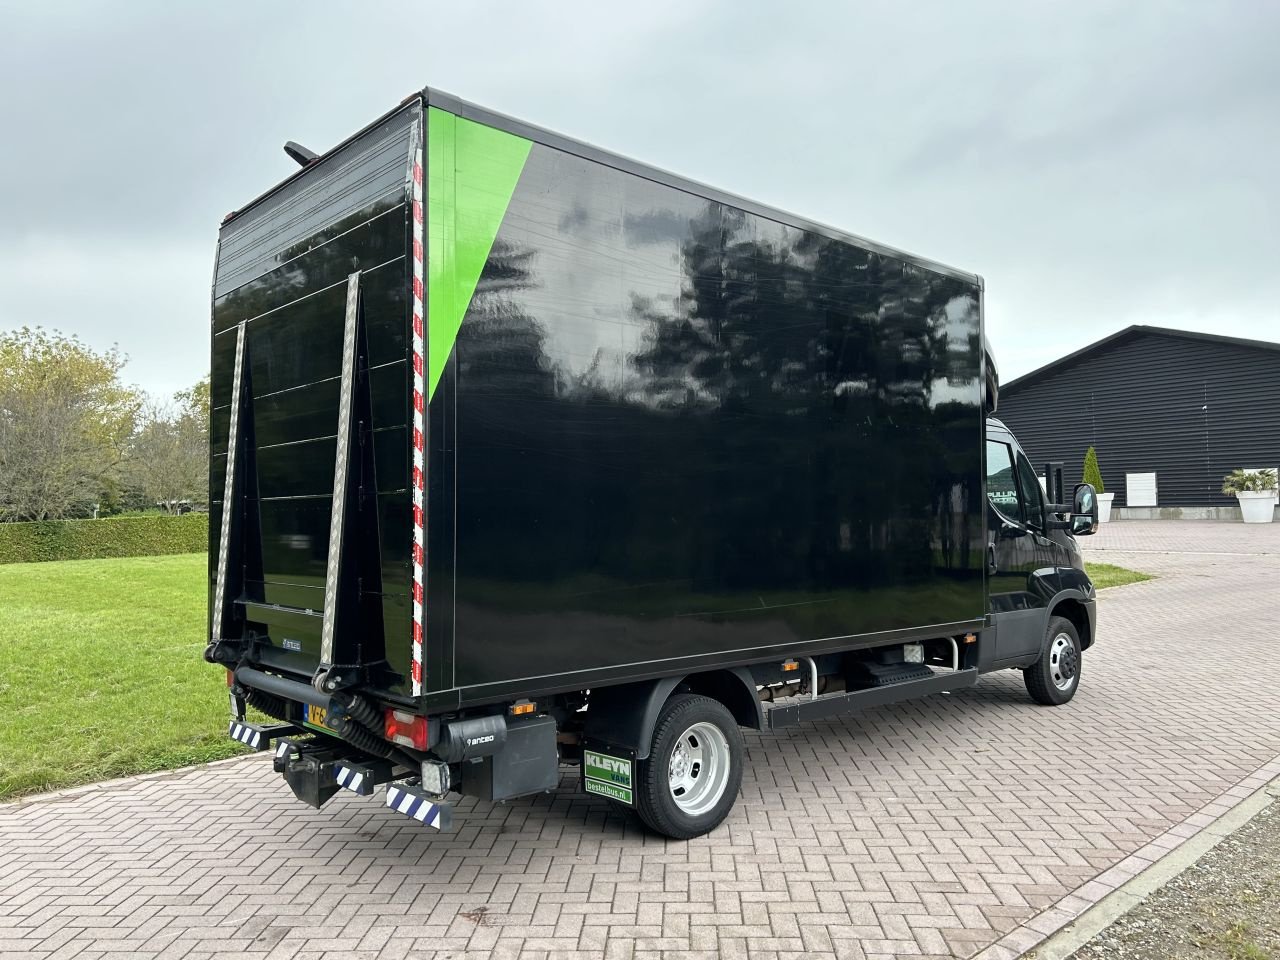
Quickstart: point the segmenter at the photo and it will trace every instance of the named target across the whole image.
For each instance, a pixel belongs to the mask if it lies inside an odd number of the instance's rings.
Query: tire
[[[1064,704],[1072,699],[1079,687],[1082,663],[1082,649],[1076,628],[1068,619],[1053,616],[1049,621],[1040,656],[1036,663],[1024,670],[1024,679],[1027,690],[1033,700],[1042,705],[1054,706]]]
[[[654,832],[675,839],[689,839],[710,832],[725,819],[736,800],[741,784],[744,749],[740,728],[727,708],[717,701],[701,695],[677,694],[668,699],[659,713],[651,740],[649,757],[637,764],[636,809],[642,821]]]

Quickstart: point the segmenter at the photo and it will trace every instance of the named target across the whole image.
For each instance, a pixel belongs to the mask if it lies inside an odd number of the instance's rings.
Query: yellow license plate
[[[306,710],[304,723],[309,726],[321,728],[327,730],[333,729],[327,722],[327,709],[325,708],[310,704],[306,704]]]

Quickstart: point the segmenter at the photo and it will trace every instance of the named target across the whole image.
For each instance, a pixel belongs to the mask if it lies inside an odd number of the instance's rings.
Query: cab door
[[[1044,639],[1048,603],[1057,591],[1054,543],[1045,536],[1046,520],[1043,493],[1033,468],[1009,438],[994,433],[987,441],[988,544],[987,549],[990,606],[996,626],[996,661],[1035,656]]]

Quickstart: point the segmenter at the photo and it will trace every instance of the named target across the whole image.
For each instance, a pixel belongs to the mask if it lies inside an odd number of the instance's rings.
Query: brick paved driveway
[[[968,691],[800,728],[780,737],[751,736],[742,798],[725,827],[685,845],[646,836],[632,821],[577,793],[568,778],[557,795],[503,806],[463,805],[454,834],[434,834],[370,801],[342,795],[317,813],[297,803],[260,758],[0,808],[0,954],[27,957],[626,957],[693,956],[808,957],[971,956],[1010,932],[1030,945],[1039,935],[1020,925],[1056,903],[1090,898],[1103,883],[1092,879],[1166,830],[1188,833],[1206,817],[1198,811],[1280,754],[1280,526],[1128,521],[1110,525],[1087,545],[1092,557],[1156,572],[1160,580],[1111,590],[1100,600],[1100,644],[1085,657],[1083,689],[1070,706],[1054,709],[1032,706],[1016,673],[993,675]]]

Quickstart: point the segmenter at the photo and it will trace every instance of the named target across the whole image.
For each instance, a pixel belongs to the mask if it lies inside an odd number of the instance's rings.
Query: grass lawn
[[[0,783],[0,798],[228,757],[245,749],[226,738],[227,703],[224,671],[202,661],[206,611],[206,555],[185,555],[0,565]]]
[[[1134,583],[1153,579],[1151,575],[1110,564],[1100,563],[1087,563],[1087,572],[1097,590]]]
[[[206,610],[206,555],[187,555],[0,565],[0,790],[0,800],[23,794],[224,758],[245,749],[225,736],[227,710],[224,673],[202,661]],[[1106,564],[1089,564],[1088,571],[1098,589],[1150,579],[1149,575]]]

